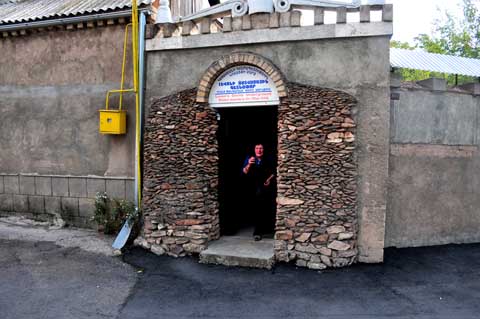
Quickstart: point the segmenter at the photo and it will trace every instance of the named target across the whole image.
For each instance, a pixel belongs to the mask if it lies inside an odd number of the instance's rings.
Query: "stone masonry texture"
[[[217,125],[214,111],[205,104],[195,102],[196,90],[191,89],[154,101],[151,107],[146,126],[145,139],[144,186],[144,236],[150,249],[157,253],[166,253],[173,256],[182,256],[188,253],[198,253],[207,247],[208,241],[219,238],[219,221],[217,195],[218,173],[218,150],[216,137]]]
[[[275,258],[280,261],[295,261],[297,265],[314,269],[320,269],[350,265],[357,260],[357,217],[356,212],[357,190],[357,172],[355,158],[355,123],[352,115],[356,102],[352,96],[339,91],[289,83],[288,88],[288,97],[282,98],[278,115],[278,181],[277,216],[275,234]],[[158,254],[178,256],[199,252],[207,247],[208,242],[219,238],[219,224],[217,194],[218,174],[218,150],[216,137],[217,127],[214,111],[207,104],[195,102],[196,90],[191,89],[159,99],[153,99],[146,128],[145,141],[144,213],[143,246]]]
[[[355,25],[360,28],[367,26],[371,27],[371,36],[363,37],[334,38],[336,29],[351,28],[350,24],[336,25],[334,29],[329,24],[311,27],[320,32],[331,33],[331,39],[304,39],[310,32],[298,32],[298,41],[282,41],[284,33],[298,31],[302,28],[290,28],[276,29],[279,33],[269,30],[269,34],[277,34],[276,42],[252,43],[251,34],[262,30],[254,30],[246,32],[231,32],[218,35],[227,39],[232,46],[217,45],[217,35],[189,37],[189,41],[197,41],[190,46],[185,46],[185,37],[178,43],[177,49],[165,49],[159,46],[169,39],[147,40],[147,83],[146,99],[168,96],[182,90],[190,88],[201,79],[212,62],[232,53],[248,51],[262,56],[271,61],[282,73],[287,81],[326,88],[334,88],[350,94],[358,101],[355,115],[356,129],[356,147],[355,151],[358,175],[358,194],[357,198],[358,228],[357,244],[359,261],[373,263],[382,262],[383,258],[387,196],[390,104],[389,47],[389,30],[378,34],[383,24],[371,23],[364,23]],[[168,74],[168,81],[157,75]]]
[[[356,177],[354,121],[352,117],[352,109],[356,103],[355,99],[345,93],[329,89],[322,89],[310,86],[291,84],[289,88],[289,96],[281,100],[279,111],[277,217],[275,243],[276,259],[285,261],[296,260],[297,265],[317,269],[328,267],[339,267],[351,264],[356,260],[357,253],[356,242],[357,227],[356,204],[357,186]]]

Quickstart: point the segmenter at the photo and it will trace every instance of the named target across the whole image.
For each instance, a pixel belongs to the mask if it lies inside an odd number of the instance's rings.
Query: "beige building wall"
[[[128,199],[133,201],[134,152],[135,130],[134,100],[131,95],[126,96],[123,107],[127,112],[127,135],[108,136],[98,133],[99,110],[105,108],[105,98],[107,90],[120,88],[124,31],[125,25],[119,24],[106,27],[86,28],[75,30],[56,30],[31,33],[24,36],[4,38],[0,40],[0,149],[0,215],[18,214],[41,220],[61,219],[72,226],[89,227],[94,210],[94,199],[97,191],[106,191],[111,198]],[[132,68],[129,62],[126,86],[131,86]],[[110,107],[118,108],[118,99],[113,99]]]

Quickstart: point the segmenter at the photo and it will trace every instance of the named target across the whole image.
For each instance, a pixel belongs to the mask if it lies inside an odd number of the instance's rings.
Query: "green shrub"
[[[104,234],[117,234],[126,220],[131,223],[138,221],[139,213],[134,204],[128,200],[110,199],[105,192],[97,192],[95,199],[95,212],[92,219],[97,223],[99,231],[103,231]]]

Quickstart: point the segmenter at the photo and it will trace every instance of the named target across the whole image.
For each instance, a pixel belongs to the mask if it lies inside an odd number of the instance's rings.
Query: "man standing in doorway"
[[[256,144],[254,151],[255,155],[246,158],[243,167],[243,172],[249,179],[248,184],[251,197],[253,199],[251,203],[254,216],[254,237],[255,241],[261,240],[263,235],[269,227],[269,214],[271,207],[269,207],[271,195],[273,191],[272,187],[274,176],[272,163],[264,158],[264,148],[263,144]]]

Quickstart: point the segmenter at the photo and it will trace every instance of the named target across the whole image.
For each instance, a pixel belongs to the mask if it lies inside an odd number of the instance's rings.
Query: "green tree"
[[[390,47],[394,48],[407,49],[412,50],[416,49],[416,46],[413,46],[408,43],[409,42],[404,42],[393,40],[390,43]]]
[[[451,13],[445,11],[443,19],[437,19],[434,23],[434,33],[430,36],[426,34],[421,34],[414,39],[418,46],[428,52],[446,54],[465,57],[476,58],[480,58],[480,14],[476,5],[470,0],[463,0],[463,16],[458,18],[454,17]]]
[[[396,41],[392,41],[391,46],[396,48],[413,49],[420,48],[428,52],[433,53],[445,54],[473,58],[480,58],[480,12],[478,6],[478,0],[463,0],[462,7],[463,15],[457,18],[447,11],[441,13],[441,17],[435,20],[434,22],[432,35],[422,34],[418,35],[415,39],[415,45],[412,46],[407,43],[403,43]],[[404,80],[411,81],[421,80],[433,76],[442,76],[441,74],[430,72],[410,70],[401,70]],[[470,82],[475,79],[465,76],[460,76],[456,79],[454,75],[442,75],[447,79],[449,84],[455,84],[456,80],[460,83]]]

